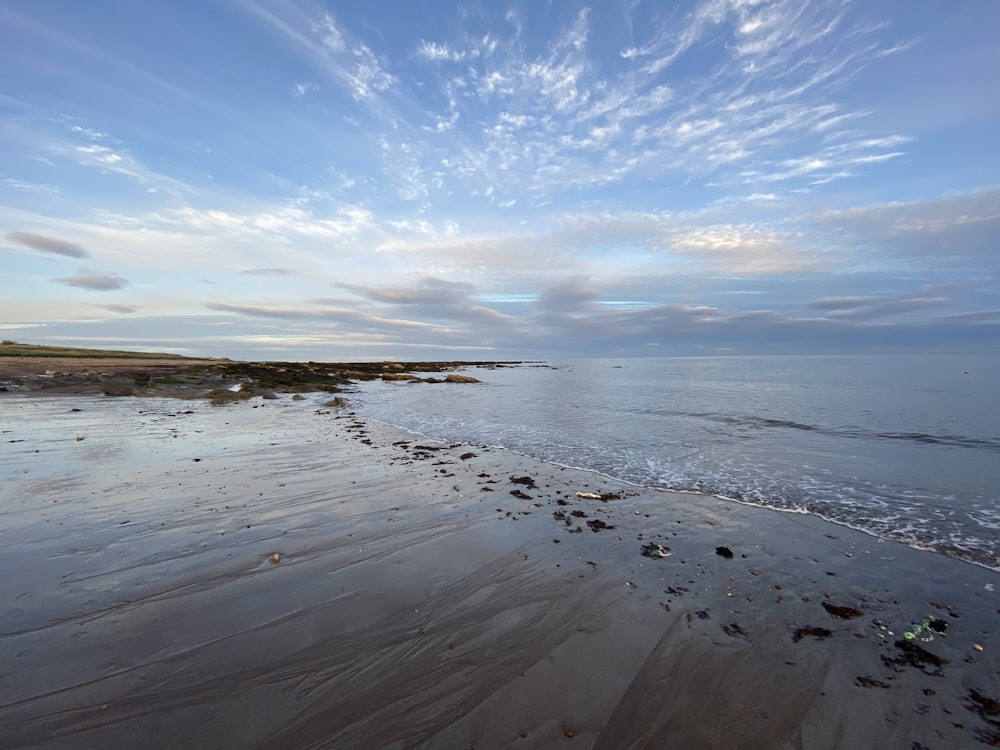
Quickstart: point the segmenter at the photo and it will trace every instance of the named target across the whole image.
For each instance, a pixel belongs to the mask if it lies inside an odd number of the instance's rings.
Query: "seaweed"
[[[834,619],[851,619],[863,616],[863,612],[859,609],[855,607],[849,606],[836,605],[828,601],[821,602],[823,607]]]
[[[795,630],[792,638],[793,642],[798,642],[804,637],[814,637],[822,640],[830,637],[833,635],[832,631],[826,628],[811,626],[805,626]]]

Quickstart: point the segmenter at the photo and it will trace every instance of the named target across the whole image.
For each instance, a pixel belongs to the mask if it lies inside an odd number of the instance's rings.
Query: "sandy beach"
[[[999,575],[993,571],[880,540],[809,516],[774,512],[709,497],[639,488],[485,447],[444,444],[322,406],[324,393],[300,400],[258,398],[222,407],[171,399],[9,395],[0,400],[0,468],[3,476],[0,605],[0,748],[915,748],[1000,747]]]

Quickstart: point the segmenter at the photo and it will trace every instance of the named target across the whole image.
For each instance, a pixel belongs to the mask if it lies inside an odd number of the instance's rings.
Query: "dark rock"
[[[716,553],[717,555],[726,559],[733,559],[734,555],[733,551],[729,548],[725,546],[720,546],[716,548]]]

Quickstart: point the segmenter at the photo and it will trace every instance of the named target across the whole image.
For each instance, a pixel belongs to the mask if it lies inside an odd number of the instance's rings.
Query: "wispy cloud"
[[[398,79],[389,71],[387,61],[376,53],[366,44],[347,32],[330,13],[314,18],[301,9],[288,5],[282,10],[266,7],[252,0],[242,0],[242,6],[288,40],[295,51],[327,75],[334,83],[346,88],[355,99],[374,103],[378,95],[392,87]]]
[[[906,295],[824,298],[811,303],[812,308],[822,311],[826,318],[831,319],[864,321],[881,320],[914,312],[921,312],[955,305],[955,301],[946,296]]]
[[[96,307],[120,314],[132,314],[138,312],[139,308],[135,306],[123,304],[97,304]]]
[[[245,275],[260,276],[295,276],[298,272],[292,269],[284,268],[254,268],[250,269],[241,270],[240,273]]]
[[[686,0],[682,3],[528,4],[518,7],[427,4],[416,11],[379,4],[319,4],[306,0],[228,0],[193,26],[184,3],[143,9],[121,6],[120,29],[162,18],[165,35],[188,28],[191,57],[179,64],[85,19],[75,22],[41,4],[0,11],[0,61],[16,65],[0,104],[5,155],[0,213],[15,298],[0,301],[6,321],[81,326],[86,318],[135,340],[141,326],[194,331],[258,347],[333,347],[409,351],[643,351],[652,344],[694,351],[732,348],[890,341],[883,329],[898,328],[909,341],[963,325],[984,340],[995,333],[1000,197],[989,128],[998,113],[946,51],[966,48],[981,71],[999,54],[964,17],[952,17],[947,35],[925,21],[947,11],[893,13],[862,0]],[[124,288],[142,278],[142,309],[95,294]],[[116,270],[51,271],[58,256]],[[273,62],[266,77],[244,76],[260,55]],[[929,103],[966,86],[957,108]],[[225,33],[231,57],[210,54]]]
[[[233,236],[260,235],[319,238],[333,240],[340,240],[354,236],[372,225],[373,216],[370,211],[360,206],[341,206],[334,215],[326,217],[317,216],[305,209],[287,205],[274,205],[255,213],[238,213],[215,209],[198,209],[190,206],[165,212],[158,217],[164,224],[187,227],[201,231],[219,232]]]
[[[0,185],[11,190],[20,192],[41,194],[45,193],[54,194],[59,192],[60,188],[56,185],[35,183],[13,178],[4,178],[0,180]]]
[[[997,252],[996,238],[1000,236],[1000,187],[992,187],[917,201],[879,203],[851,208],[823,211],[812,218],[820,227],[836,229],[844,245],[877,246],[884,250],[872,263],[902,269],[915,267],[942,269],[952,274],[963,274],[978,278],[1000,276],[1000,256]]]
[[[76,274],[70,277],[57,278],[52,281],[68,286],[94,291],[110,291],[120,289],[129,285],[129,281],[115,273],[102,273],[81,268]]]
[[[305,95],[319,90],[319,85],[308,81],[294,84],[291,91],[293,96],[300,97],[305,96]]]
[[[81,259],[89,257],[88,252],[78,244],[59,239],[27,232],[11,232],[6,235],[8,240],[17,244],[40,252]]]
[[[485,123],[480,136],[465,132],[471,143],[448,165],[460,179],[501,191],[544,194],[581,187],[618,183],[633,175],[697,174],[732,183],[781,182],[804,187],[857,175],[864,167],[905,155],[898,147],[909,139],[896,133],[868,133],[858,127],[865,114],[838,100],[845,84],[886,50],[848,5],[783,1],[765,4],[702,0],[684,19],[670,19],[648,29],[649,42],[622,49],[622,57],[634,64],[620,71],[599,62],[592,48],[590,14],[583,10],[556,38],[544,56],[528,56],[516,37],[494,38],[493,55],[480,55],[480,39],[470,35],[464,43],[422,40],[414,56],[428,64],[428,81],[439,86],[448,111],[437,114],[437,123],[463,119]],[[698,43],[709,37],[726,40],[727,52],[718,56],[713,67],[686,81],[672,72]]]

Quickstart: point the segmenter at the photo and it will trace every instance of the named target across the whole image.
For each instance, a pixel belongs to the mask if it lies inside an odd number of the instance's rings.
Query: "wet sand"
[[[224,407],[165,399],[9,396],[0,401],[0,571],[0,748],[383,748],[971,748],[1000,744],[1000,680],[997,660],[1000,574],[877,539],[811,517],[777,513],[707,497],[643,489],[483,447],[446,445],[319,406],[322,396],[248,401]],[[670,549],[663,559],[641,555],[650,541]]]

